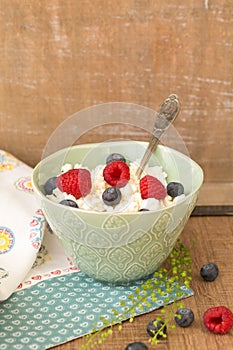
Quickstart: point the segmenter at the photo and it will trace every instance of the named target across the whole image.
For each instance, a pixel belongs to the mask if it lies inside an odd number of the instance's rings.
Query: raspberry
[[[156,178],[150,175],[145,175],[140,181],[140,190],[142,199],[153,198],[160,200],[165,198],[167,193],[166,194],[166,189],[162,183]]]
[[[204,314],[203,319],[205,327],[210,331],[214,333],[223,334],[227,333],[233,326],[233,313],[229,309],[224,306],[217,306],[219,307],[214,307],[207,310]]]
[[[103,175],[106,182],[110,185],[114,187],[120,188],[125,186],[128,182],[130,178],[130,171],[128,166],[125,162],[121,161],[113,161],[106,165],[106,166],[103,171]]]
[[[72,195],[77,199],[81,197],[85,197],[86,195],[90,193],[92,184],[91,183],[91,177],[90,172],[86,169],[72,169],[58,176],[56,182],[57,187],[63,192],[65,192]]]

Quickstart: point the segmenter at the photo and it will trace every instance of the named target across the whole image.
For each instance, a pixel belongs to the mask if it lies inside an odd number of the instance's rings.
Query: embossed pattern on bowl
[[[179,181],[183,183],[186,190],[186,196],[184,200],[175,205],[155,211],[132,213],[114,213],[87,211],[66,207],[55,203],[46,198],[40,190],[41,184],[48,178],[59,173],[62,163],[69,161],[75,163],[80,162],[97,147],[95,143],[86,145],[74,146],[68,149],[59,151],[39,163],[33,173],[33,186],[37,198],[48,222],[54,232],[59,238],[67,253],[82,271],[95,278],[107,282],[120,284],[143,278],[154,272],[164,261],[172,250],[190,215],[196,203],[199,190],[203,180],[203,173],[199,165],[186,156],[174,150],[160,145],[155,152],[156,160],[161,164],[168,175],[168,181]],[[127,141],[121,142],[117,141],[101,145],[101,152],[97,152],[95,156],[96,165],[90,162],[89,167],[94,167],[98,164],[103,164],[106,154],[116,151],[123,153],[126,149],[128,159],[134,160],[140,157],[148,143],[138,142],[135,148],[135,142]]]

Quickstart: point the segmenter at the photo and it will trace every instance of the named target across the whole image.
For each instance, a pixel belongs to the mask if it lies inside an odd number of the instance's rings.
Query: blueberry
[[[53,191],[57,186],[56,185],[56,178],[58,177],[52,177],[48,179],[44,185],[44,190],[46,195],[51,195]]]
[[[106,205],[110,206],[112,205],[116,205],[120,202],[121,198],[121,193],[119,189],[115,187],[109,187],[103,192],[102,197],[103,200]]]
[[[200,269],[200,274],[202,278],[206,281],[214,281],[218,275],[219,271],[218,266],[215,264],[210,262],[202,266],[201,271]]]
[[[164,327],[164,322],[160,320],[155,320],[157,319],[150,321],[147,326],[147,333],[148,333],[150,337],[154,337],[157,332],[159,332],[156,337],[158,339],[164,338],[163,335],[166,335],[167,329],[166,324]]]
[[[78,206],[76,202],[72,200],[68,199],[65,199],[61,201],[58,203],[64,205],[69,206],[74,208],[78,208]]]
[[[174,318],[175,322],[181,327],[187,327],[191,325],[194,320],[194,314],[192,310],[188,308],[181,308],[177,310]]]
[[[135,342],[128,344],[125,349],[126,350],[148,350],[148,348],[144,343],[140,342]]]
[[[168,182],[167,189],[167,194],[173,198],[178,196],[184,194],[184,188],[182,184],[178,182],[170,182],[169,184]]]
[[[126,162],[126,160],[124,156],[118,153],[113,153],[109,155],[106,160],[106,164],[108,164],[114,161],[121,161]]]

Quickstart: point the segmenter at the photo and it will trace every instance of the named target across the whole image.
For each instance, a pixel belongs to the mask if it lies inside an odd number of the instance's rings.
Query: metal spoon
[[[156,119],[154,127],[152,132],[152,136],[147,148],[144,154],[140,164],[136,172],[136,175],[139,179],[143,171],[153,152],[156,148],[162,135],[165,131],[176,118],[180,110],[180,103],[177,94],[170,94],[168,98],[164,100],[160,107],[157,116],[156,114]]]

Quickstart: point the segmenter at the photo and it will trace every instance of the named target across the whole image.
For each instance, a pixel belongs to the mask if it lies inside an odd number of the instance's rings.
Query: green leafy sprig
[[[160,314],[157,316],[155,321],[163,321],[153,337],[150,338],[150,342],[154,344],[158,343],[161,339],[166,339],[167,335],[165,331],[166,328],[175,328],[175,325],[170,325],[171,321],[174,317],[175,311],[179,308],[183,307],[183,303],[178,300],[187,296],[188,296],[188,291],[184,286],[188,288],[190,287],[192,269],[191,267],[192,261],[190,253],[194,246],[187,248],[178,240],[172,251],[163,266],[158,269],[151,277],[134,290],[132,294],[128,295],[128,299],[131,304],[127,306],[125,301],[121,301],[120,305],[123,309],[123,313],[119,313],[116,309],[112,309],[112,316],[110,320],[107,320],[105,316],[101,316],[99,320],[103,326],[98,327],[98,323],[93,324],[92,333],[86,335],[87,342],[82,345],[81,350],[85,350],[89,348],[93,348],[103,343],[109,335],[113,334],[113,326],[118,324],[117,328],[120,332],[123,327],[123,321],[128,320],[131,324],[134,320],[134,317],[139,313],[148,312],[158,300],[162,297],[165,304],[167,304],[160,309]],[[167,308],[170,303],[173,303],[171,307]],[[168,297],[172,295],[173,299]]]

